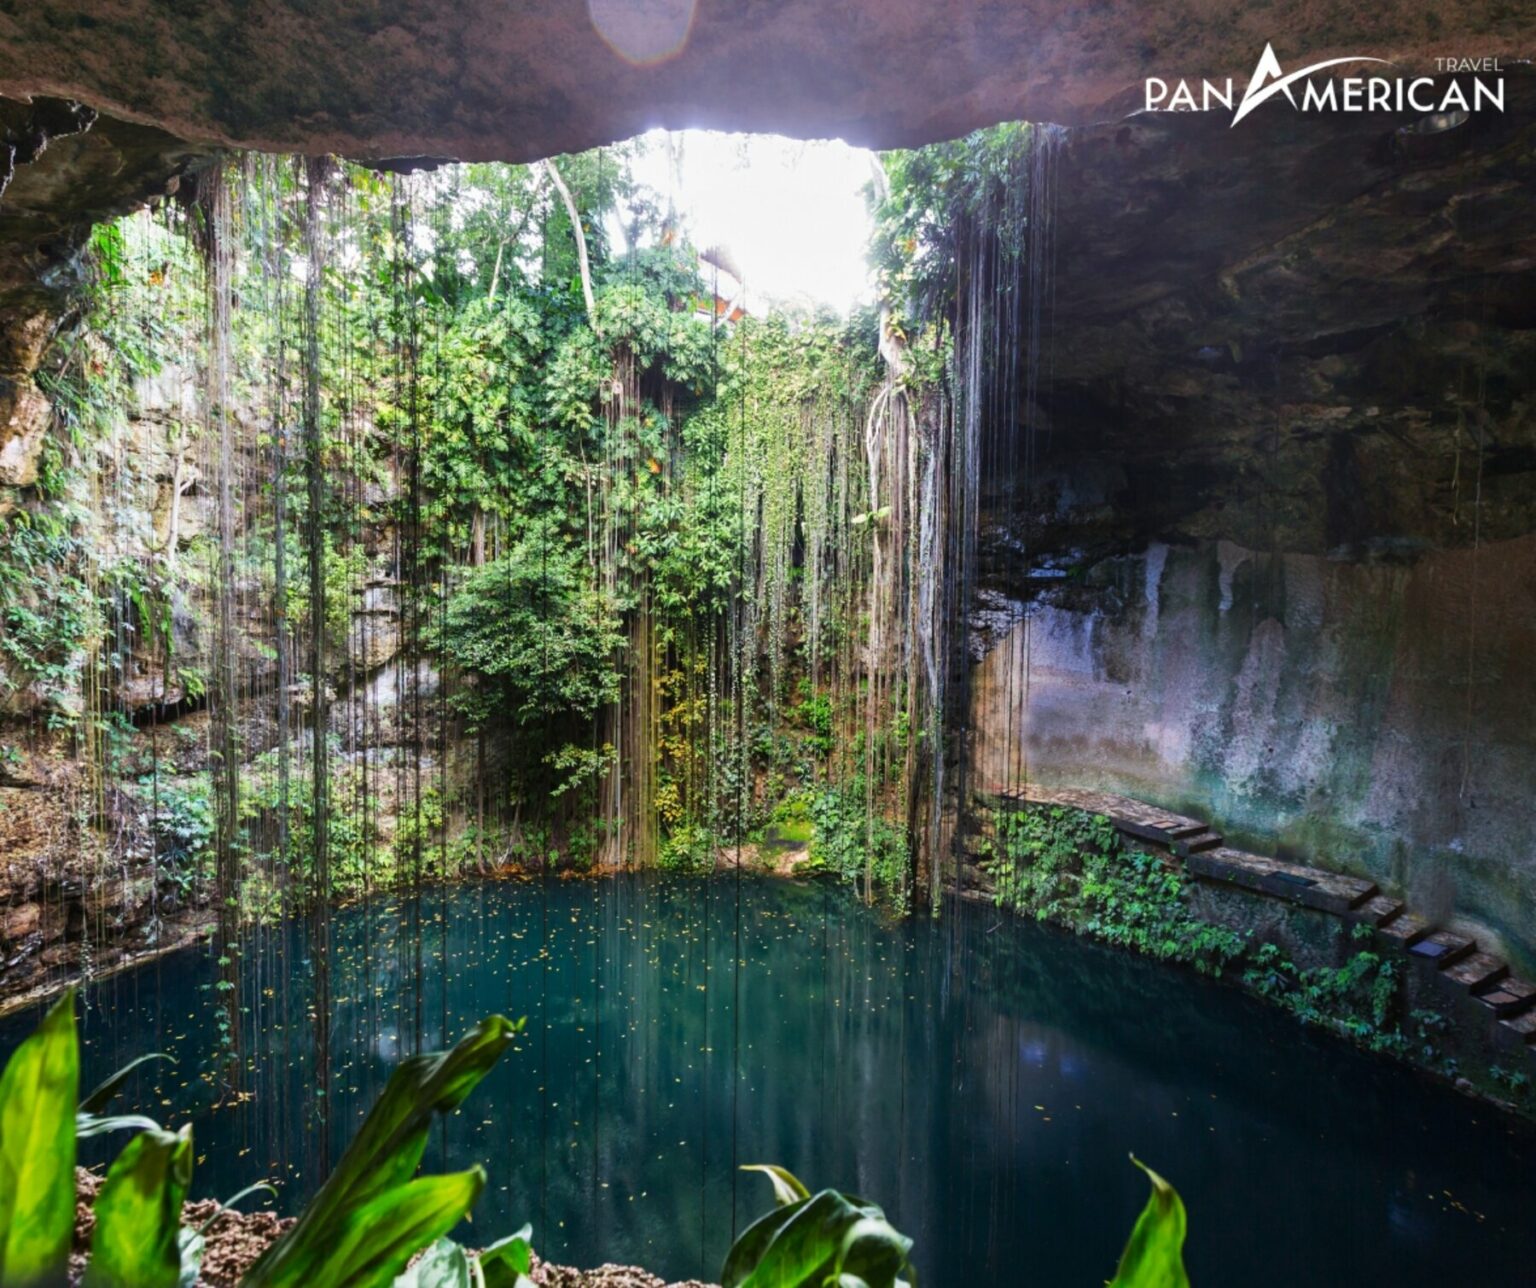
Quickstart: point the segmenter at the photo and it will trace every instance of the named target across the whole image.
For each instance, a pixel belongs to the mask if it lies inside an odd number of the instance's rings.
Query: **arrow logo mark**
[[[1313,64],[1287,74],[1282,69],[1271,43],[1267,43],[1247,88],[1236,110],[1231,125],[1235,125],[1254,109],[1278,93],[1283,94],[1294,108],[1296,103],[1289,87],[1298,80],[1303,80],[1322,70],[1339,65],[1362,62],[1378,63],[1390,65],[1390,60],[1360,56],[1335,58]]]

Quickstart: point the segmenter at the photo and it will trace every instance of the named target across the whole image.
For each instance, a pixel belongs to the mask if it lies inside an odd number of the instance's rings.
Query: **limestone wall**
[[[1536,963],[1536,718],[1536,536],[1429,554],[1408,565],[1337,562],[1315,555],[1268,556],[1225,542],[1173,548],[1162,544],[1099,564],[1077,585],[1047,592],[987,654],[974,672],[971,748],[974,782],[984,789],[1004,788],[1024,774],[1039,782],[1113,790],[1211,818],[1227,834],[1274,852],[1369,876],[1437,917],[1461,922],[1527,969]]]

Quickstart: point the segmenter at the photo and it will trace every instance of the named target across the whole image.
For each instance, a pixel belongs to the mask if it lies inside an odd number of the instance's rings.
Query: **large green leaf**
[[[94,1205],[96,1220],[89,1263],[84,1280],[85,1288],[178,1288],[182,1267],[180,1211],[191,1181],[193,1162],[191,1129],[189,1125],[176,1133],[160,1130],[142,1132],[131,1139],[113,1163]]]
[[[470,1265],[470,1256],[462,1246],[447,1238],[440,1238],[428,1248],[418,1261],[395,1279],[393,1288],[476,1288]]]
[[[1132,1161],[1150,1177],[1152,1188],[1148,1201],[1137,1221],[1123,1252],[1116,1275],[1109,1288],[1189,1288],[1189,1280],[1182,1261],[1182,1249],[1186,1235],[1186,1213],[1183,1203],[1175,1189],[1157,1173],[1132,1156]]]
[[[740,1170],[760,1172],[767,1176],[773,1186],[776,1202],[782,1206],[791,1204],[810,1197],[807,1187],[793,1174],[781,1166],[769,1164],[745,1165]]]
[[[153,1052],[138,1057],[119,1069],[99,1084],[79,1102],[78,1111],[83,1114],[98,1114],[122,1088],[134,1071],[146,1063],[164,1060],[176,1064],[174,1058],[165,1053]]]
[[[311,1274],[335,1246],[341,1229],[361,1209],[403,1187],[419,1166],[433,1113],[455,1110],[495,1063],[521,1026],[498,1015],[484,1020],[451,1050],[408,1058],[397,1069],[340,1162],[294,1226],[272,1246],[247,1275],[247,1288],[276,1284],[312,1284]],[[455,1219],[408,1251],[408,1256],[451,1228],[462,1212]]]
[[[525,1224],[520,1230],[482,1250],[477,1257],[478,1266],[486,1288],[532,1288],[532,1270],[531,1225]]]
[[[201,1274],[202,1263],[206,1249],[206,1240],[203,1233],[183,1226],[179,1233],[178,1243],[180,1258],[180,1272],[177,1283],[179,1288],[196,1288]]]
[[[302,1244],[298,1256],[286,1257],[276,1270],[258,1274],[259,1266],[242,1281],[242,1288],[257,1284],[301,1288],[342,1285],[352,1288],[389,1288],[414,1255],[449,1232],[469,1210],[485,1185],[485,1170],[477,1167],[461,1173],[424,1177],[394,1187],[349,1212],[331,1227],[328,1239]]]
[[[71,989],[49,1010],[38,1030],[18,1047],[0,1076],[0,1282],[12,1288],[64,1282],[75,1220],[75,1104],[78,1092],[79,1061],[74,1016],[74,994]]]
[[[449,1238],[440,1238],[408,1269],[395,1279],[393,1288],[533,1288],[531,1273],[531,1225],[525,1225],[516,1233],[476,1253],[471,1253]]]
[[[882,1217],[863,1217],[845,1232],[835,1268],[839,1279],[852,1277],[867,1285],[902,1284],[910,1271],[908,1257],[913,1241],[897,1231]]]
[[[77,1113],[76,1118],[76,1139],[84,1139],[118,1130],[145,1131],[159,1130],[160,1126],[158,1122],[142,1115],[118,1115],[104,1116],[91,1113]]]
[[[891,1227],[878,1206],[826,1189],[809,1198],[779,1206],[746,1229],[729,1252],[721,1276],[722,1288],[797,1288],[801,1285],[820,1285],[839,1276],[877,1288],[893,1288],[912,1276],[907,1257],[912,1242]]]

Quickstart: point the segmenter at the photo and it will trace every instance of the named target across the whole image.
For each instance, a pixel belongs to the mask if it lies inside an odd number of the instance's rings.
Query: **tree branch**
[[[579,212],[569,191],[553,161],[546,159],[542,164],[563,202],[573,228],[576,244],[581,282],[589,322],[596,333],[602,335],[596,314],[589,262],[587,244]]]

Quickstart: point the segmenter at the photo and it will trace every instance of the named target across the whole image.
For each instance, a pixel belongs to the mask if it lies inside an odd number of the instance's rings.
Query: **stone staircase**
[[[1325,912],[1351,922],[1367,924],[1450,987],[1488,1008],[1499,1046],[1536,1057],[1536,984],[1513,975],[1507,963],[1480,948],[1474,939],[1438,925],[1408,909],[1403,901],[1382,892],[1374,882],[1250,853],[1224,845],[1224,838],[1205,823],[1124,796],[1075,788],[1053,788],[1030,784],[1013,791],[988,794],[988,798],[1006,807],[1009,803],[1063,806],[1106,817],[1122,835],[1169,849],[1196,878],[1230,885]]]

